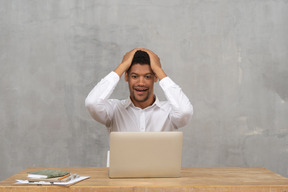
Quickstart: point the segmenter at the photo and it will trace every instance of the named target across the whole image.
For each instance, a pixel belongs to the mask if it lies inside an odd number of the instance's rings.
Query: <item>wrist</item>
[[[113,71],[118,74],[118,75],[120,78],[127,69],[126,65],[123,63],[122,63]]]
[[[161,80],[166,77],[167,77],[166,73],[164,72],[162,68],[157,68],[159,69],[154,70],[154,72],[158,79]]]

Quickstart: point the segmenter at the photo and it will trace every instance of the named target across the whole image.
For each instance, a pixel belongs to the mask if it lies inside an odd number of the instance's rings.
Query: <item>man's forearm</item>
[[[167,77],[166,73],[164,72],[162,68],[159,67],[155,69],[154,68],[154,72],[158,79],[161,80],[166,77]]]
[[[92,104],[96,102],[98,98],[99,99],[108,99],[112,93],[114,89],[118,83],[120,78],[113,72],[111,72],[99,82],[98,83],[91,91],[87,97],[85,101],[86,105]]]
[[[116,72],[120,78],[122,78],[120,77],[124,74],[123,73],[127,71],[131,65],[132,61],[133,58],[135,53],[137,50],[138,49],[134,49],[130,51],[125,54],[120,65],[114,70],[115,74]]]
[[[121,78],[121,77],[123,74],[127,69],[126,70],[127,67],[125,65],[121,64],[114,70],[115,74],[116,72],[120,78]]]

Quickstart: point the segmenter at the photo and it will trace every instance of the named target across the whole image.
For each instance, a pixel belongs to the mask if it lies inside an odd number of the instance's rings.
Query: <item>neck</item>
[[[140,107],[138,108],[144,109],[150,106],[154,103],[156,99],[155,95],[152,95],[154,96],[150,98],[145,101],[141,102],[140,100],[140,102],[135,100],[131,97],[130,98],[135,107]]]

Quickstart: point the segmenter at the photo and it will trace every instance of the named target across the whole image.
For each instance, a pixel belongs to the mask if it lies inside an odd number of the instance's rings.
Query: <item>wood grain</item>
[[[55,169],[66,170],[72,173],[76,173],[82,176],[91,176],[91,178],[68,187],[60,186],[46,186],[24,185],[15,185],[16,179],[26,179],[27,172],[42,169],[47,169],[47,167],[30,167],[0,182],[0,192],[7,192],[18,191],[20,192],[35,191],[39,192],[44,191],[59,192],[73,191],[90,192],[94,191],[101,192],[106,192],[119,191],[132,192],[177,191],[209,191],[219,191],[223,192],[228,191],[262,192],[271,191],[278,192],[288,191],[288,178],[283,177],[267,169],[257,167],[253,168],[237,167],[221,167],[199,168],[182,168],[181,174],[181,178],[148,178],[126,179],[108,179],[108,168],[104,167],[55,167]]]

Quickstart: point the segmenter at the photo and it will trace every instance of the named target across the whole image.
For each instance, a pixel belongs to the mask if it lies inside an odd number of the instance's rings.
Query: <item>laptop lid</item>
[[[109,177],[112,178],[155,177],[180,177],[182,154],[183,132],[110,132],[110,158]]]

